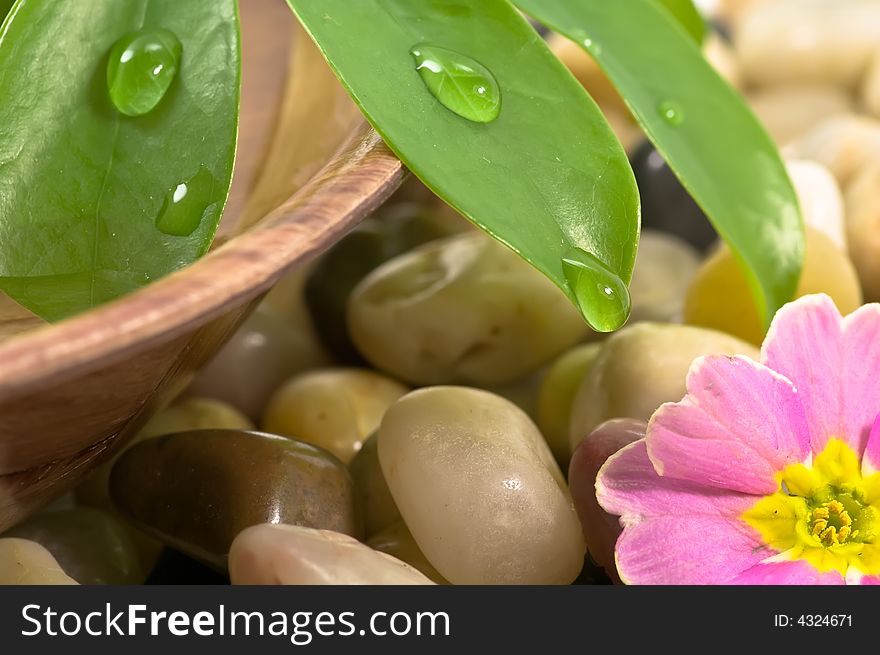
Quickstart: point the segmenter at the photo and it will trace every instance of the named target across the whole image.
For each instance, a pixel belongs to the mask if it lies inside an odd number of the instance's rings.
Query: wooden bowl
[[[197,263],[125,298],[56,325],[33,328],[35,319],[21,312],[0,323],[0,335],[30,329],[0,342],[0,533],[76,483],[83,475],[114,452],[218,350],[265,292],[287,272],[327,248],[388,197],[403,179],[403,167],[362,119],[308,39],[300,32],[284,0],[245,0],[241,2],[244,64],[240,137],[233,189],[215,249]]]

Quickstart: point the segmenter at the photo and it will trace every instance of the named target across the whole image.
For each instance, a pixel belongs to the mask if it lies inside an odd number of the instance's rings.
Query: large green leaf
[[[234,0],[203,2],[172,0],[20,0],[0,36],[0,289],[48,320],[58,320],[114,298],[188,264],[208,250],[227,196],[234,158],[237,124],[240,66],[237,8]],[[133,119],[118,112],[108,97],[107,68],[111,47],[124,35],[143,28],[168,29],[183,43],[179,71],[156,109]],[[168,235],[156,227],[166,203],[174,208],[176,224],[192,220],[199,225],[187,236]]]
[[[595,289],[620,299],[631,276],[638,233],[639,213],[637,190],[625,153],[593,101],[545,45],[542,39],[506,0],[357,0],[287,0],[371,123],[413,172],[449,204],[532,263],[565,291],[596,329],[611,330],[621,325],[627,312],[612,302],[603,310]],[[488,69],[500,88],[500,114],[491,121],[494,104],[475,97],[470,105],[460,96],[465,82]],[[419,57],[451,51],[476,64],[444,79],[428,77],[433,70],[417,69]],[[478,82],[470,87],[491,93],[490,87]],[[451,111],[440,100],[459,110]]]
[[[694,39],[698,44],[702,44],[706,33],[706,23],[702,16],[694,4],[692,0],[656,0],[668,10]]]
[[[670,15],[651,0],[577,0],[516,0],[516,4],[531,16],[582,45],[593,56],[613,82],[652,141],[744,265],[757,303],[766,321],[794,295],[801,270],[805,237],[797,198],[777,149],[737,92],[721,79]]]
[[[0,23],[2,23],[4,18],[5,18],[13,4],[14,4],[15,0],[0,0]]]

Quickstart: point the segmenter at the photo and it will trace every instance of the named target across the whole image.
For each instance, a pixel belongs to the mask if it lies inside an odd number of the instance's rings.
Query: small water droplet
[[[173,236],[189,236],[207,219],[213,221],[220,209],[220,202],[210,202],[217,184],[216,178],[205,167],[201,167],[198,173],[190,179],[174,186],[166,195],[156,221],[156,226],[161,232]]]
[[[440,47],[423,44],[412,48],[410,52],[416,62],[416,69],[430,92],[448,109],[460,116],[473,122],[486,123],[492,122],[499,116],[501,107],[501,91],[496,79],[488,69],[478,62],[458,52]]]
[[[584,38],[582,42],[584,47],[594,55],[598,56],[601,52],[601,46],[597,43],[591,38],[587,37],[588,38]]]
[[[658,112],[663,119],[670,125],[677,126],[683,123],[684,119],[684,114],[680,105],[673,101],[663,101],[658,108]]]
[[[562,261],[563,269],[570,288],[574,294],[582,313],[592,328],[599,332],[612,332],[622,327],[629,316],[631,307],[631,299],[626,284],[599,259],[583,250],[574,249]]]
[[[174,33],[164,29],[144,29],[126,35],[116,42],[111,50],[107,68],[107,82],[110,98],[117,110],[128,116],[141,116],[153,110],[165,95],[177,72],[183,46]]]

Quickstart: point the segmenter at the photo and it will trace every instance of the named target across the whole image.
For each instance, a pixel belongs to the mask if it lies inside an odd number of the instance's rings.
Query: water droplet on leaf
[[[661,103],[658,109],[660,115],[669,125],[677,126],[683,123],[684,119],[684,114],[680,105],[672,101],[666,101]]]
[[[107,82],[110,98],[115,107],[123,114],[134,117],[143,115],[153,110],[163,98],[176,75],[182,53],[182,44],[173,32],[163,29],[144,29],[126,35],[116,42],[111,50],[107,68]]]
[[[161,232],[173,236],[187,236],[193,233],[206,218],[213,219],[220,210],[220,202],[209,202],[217,185],[216,178],[203,166],[196,175],[187,181],[177,184],[167,193],[156,221],[156,226]]]
[[[602,262],[594,256],[580,249],[576,249],[563,259],[563,269],[570,288],[574,294],[582,313],[592,328],[599,332],[612,332],[622,327],[629,316],[631,308],[631,300],[626,284]]]
[[[499,115],[501,107],[501,91],[496,79],[486,67],[465,55],[449,49],[428,45],[417,45],[410,52],[416,63],[416,68],[427,88],[445,107],[462,117],[475,122],[486,123],[494,121]]]

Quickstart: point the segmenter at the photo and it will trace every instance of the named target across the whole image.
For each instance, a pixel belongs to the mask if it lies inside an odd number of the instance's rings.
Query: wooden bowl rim
[[[265,293],[291,268],[325,250],[392,194],[404,177],[403,166],[366,122],[361,121],[330,161],[303,187],[256,225],[236,236],[195,263],[125,297],[72,318],[13,338],[0,346],[0,400],[20,396],[49,381],[57,384],[77,375],[97,370],[192,330]]]

